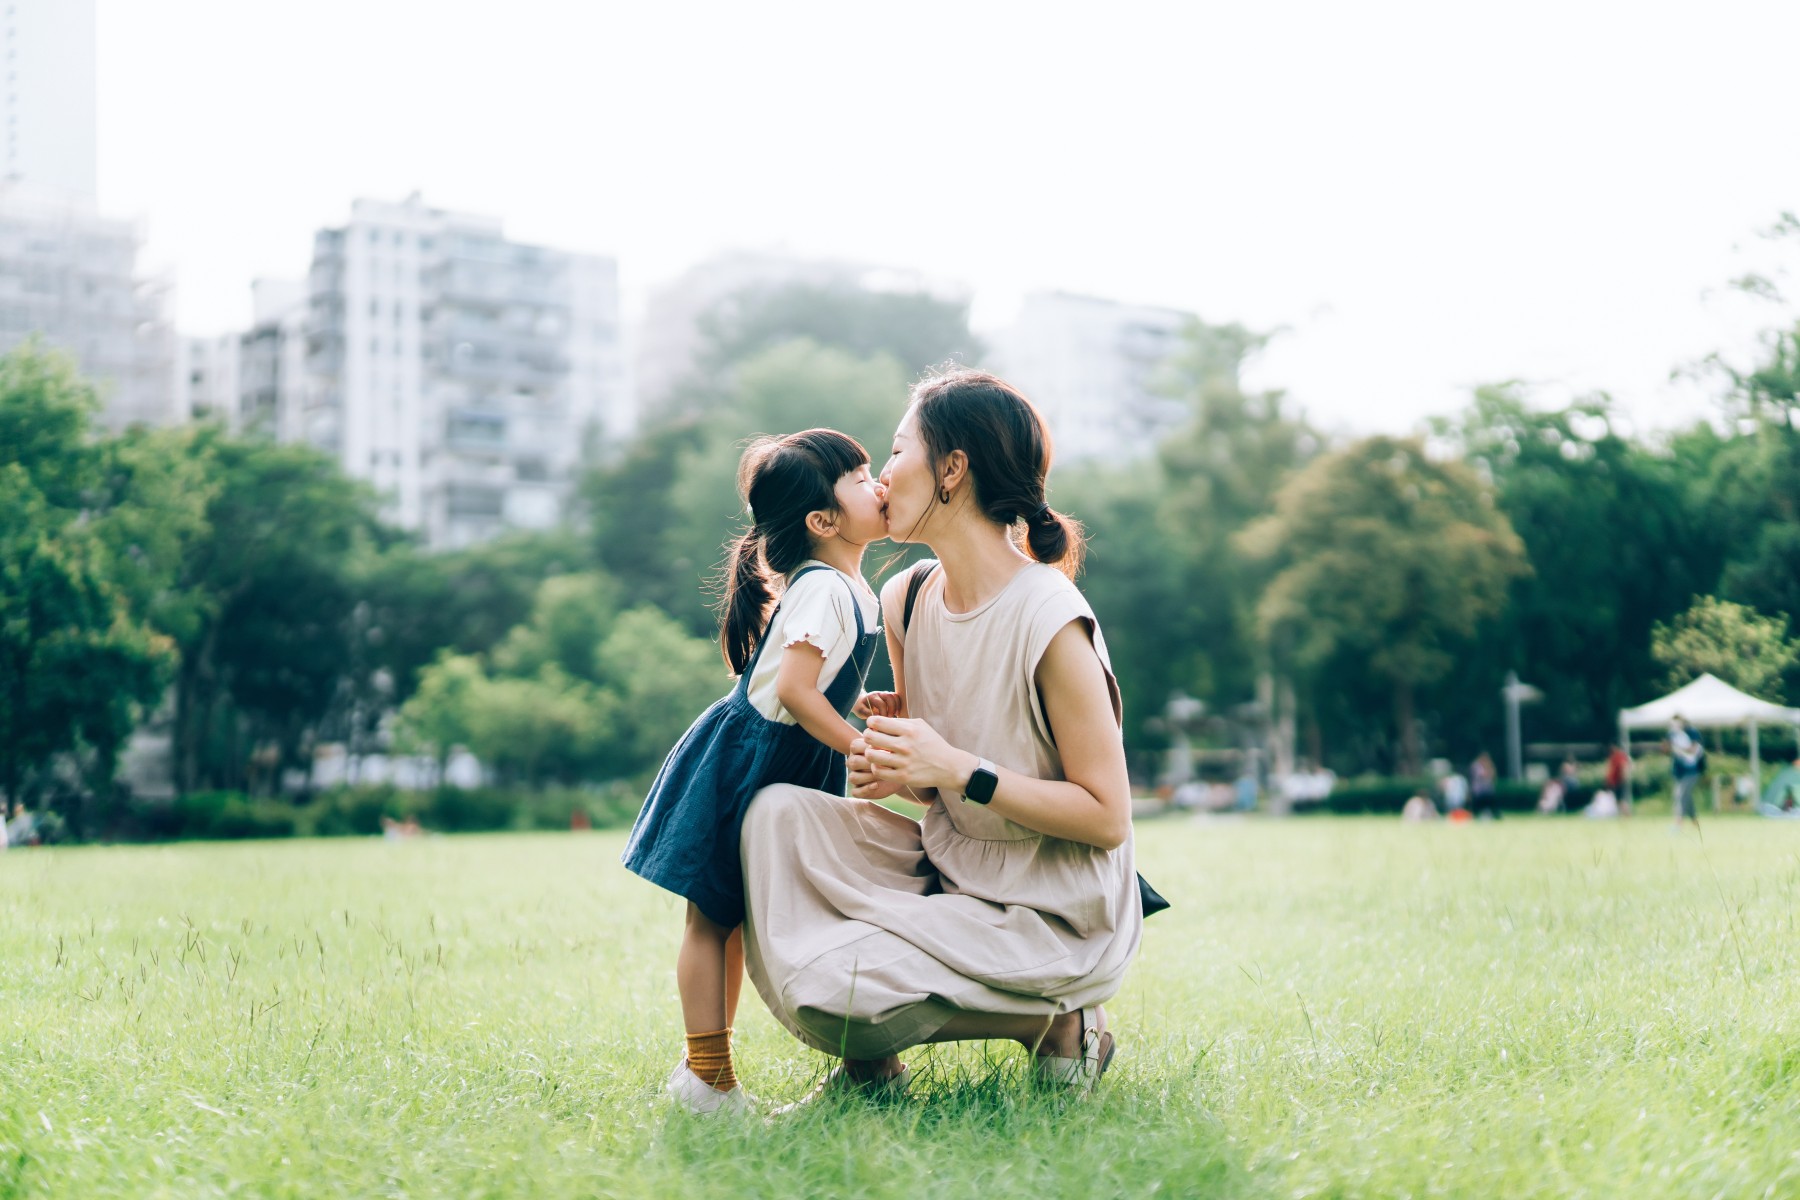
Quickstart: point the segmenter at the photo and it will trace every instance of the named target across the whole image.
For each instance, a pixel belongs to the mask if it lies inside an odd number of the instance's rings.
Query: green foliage
[[[1274,512],[1244,530],[1238,544],[1251,559],[1280,564],[1257,605],[1258,629],[1278,658],[1305,673],[1315,673],[1337,660],[1348,659],[1393,688],[1400,772],[1416,771],[1420,758],[1413,708],[1414,691],[1447,675],[1455,661],[1452,646],[1502,610],[1510,580],[1530,569],[1520,540],[1475,473],[1461,463],[1432,459],[1419,441],[1376,436],[1320,457],[1289,481],[1276,496]]]
[[[1165,441],[1151,462],[1059,469],[1053,477],[1054,503],[1082,518],[1091,538],[1091,555],[1081,585],[1101,620],[1123,692],[1136,712],[1156,712],[1172,692],[1183,691],[1224,710],[1252,696],[1260,662],[1253,622],[1254,602],[1268,571],[1239,553],[1232,539],[1246,524],[1267,511],[1274,495],[1291,473],[1318,452],[1322,440],[1278,392],[1245,393],[1239,378],[1244,362],[1268,340],[1237,326],[1211,326],[1195,321],[1183,334],[1180,349],[1166,368],[1162,383],[1168,394],[1188,405],[1189,424]],[[1158,734],[1142,720],[1128,719],[1125,738],[1135,751],[1159,744]]]
[[[654,768],[701,712],[730,689],[731,679],[715,643],[691,637],[669,618],[653,608],[643,607],[624,613],[601,644],[596,655],[597,668],[611,696],[616,698],[617,721],[622,735],[617,763],[620,774],[633,774]]]
[[[1579,740],[1602,737],[1622,708],[1654,695],[1659,675],[1649,653],[1651,625],[1672,615],[1716,581],[1720,565],[1716,540],[1705,532],[1684,467],[1670,457],[1629,441],[1617,433],[1614,406],[1605,395],[1586,397],[1556,411],[1534,410],[1524,387],[1504,384],[1477,388],[1469,408],[1455,419],[1435,422],[1435,434],[1493,484],[1495,503],[1520,537],[1533,570],[1512,580],[1504,611],[1463,648],[1455,673],[1425,698],[1457,757],[1470,757],[1501,737],[1501,709],[1495,698],[1507,670],[1514,669],[1544,692],[1544,701],[1530,710],[1530,724],[1538,737]]]
[[[183,791],[251,785],[251,760],[264,746],[273,750],[272,762],[258,777],[259,786],[269,789],[284,766],[301,765],[313,732],[328,713],[355,661],[350,633],[357,602],[351,574],[354,551],[375,535],[374,496],[366,486],[348,480],[330,458],[308,447],[232,439],[214,427],[201,426],[188,433],[181,451],[198,461],[216,488],[206,504],[204,528],[184,553],[176,583],[189,597],[191,618],[173,631],[182,654],[175,695],[176,778]]]
[[[65,358],[27,348],[0,359],[0,792],[9,800],[30,801],[37,780],[62,756],[76,756],[93,791],[109,791],[117,756],[135,725],[140,707],[155,701],[172,663],[171,645],[146,622],[154,601],[153,575],[130,566],[125,532],[164,518],[179,529],[181,513],[156,511],[128,487],[110,487],[103,453],[88,439],[87,420],[96,402]]]
[[[824,424],[861,439],[876,464],[885,460],[891,435],[903,411],[907,377],[895,360],[883,354],[865,358],[842,348],[798,339],[776,345],[735,366],[705,418],[683,427],[651,432],[619,462],[590,473],[582,485],[584,504],[592,519],[596,559],[634,601],[655,604],[696,636],[716,636],[717,624],[710,607],[726,541],[737,534],[745,520],[736,480],[738,463],[748,439],[759,434],[784,434]]]
[[[1682,686],[1706,672],[1754,696],[1783,703],[1783,677],[1800,665],[1800,641],[1785,637],[1786,617],[1763,617],[1750,608],[1712,597],[1701,597],[1686,611],[1667,624],[1657,624],[1652,631],[1652,651],[1657,661],[1668,670],[1664,685],[1671,688]]]
[[[616,614],[617,587],[604,577],[592,573],[549,579],[542,585],[531,623],[517,627],[494,652],[491,672],[477,657],[446,654],[422,673],[418,690],[398,711],[398,746],[428,752],[442,761],[457,744],[466,747],[504,779],[534,787],[556,781],[633,776],[653,768],[702,710],[727,689],[728,681],[714,643],[687,635],[673,620],[651,606]]]
[[[609,578],[594,571],[548,579],[540,587],[528,622],[515,627],[494,650],[493,657],[497,669],[509,675],[529,676],[553,666],[572,678],[599,682],[595,653],[607,631],[617,619],[622,600],[621,588]]]

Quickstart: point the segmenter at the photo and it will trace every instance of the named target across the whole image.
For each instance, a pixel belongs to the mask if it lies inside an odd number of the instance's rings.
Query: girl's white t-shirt
[[[852,592],[861,608],[865,631],[876,632],[880,614],[878,597],[861,581],[816,560],[809,560],[796,570],[815,565],[827,566],[828,570],[811,572],[793,582],[780,598],[779,609],[768,631],[766,648],[758,659],[747,685],[748,699],[762,716],[786,724],[796,724],[798,719],[780,704],[777,694],[777,679],[783,650],[804,641],[819,649],[824,658],[818,681],[820,691],[827,689],[854,652],[857,638],[857,617],[851,607]]]

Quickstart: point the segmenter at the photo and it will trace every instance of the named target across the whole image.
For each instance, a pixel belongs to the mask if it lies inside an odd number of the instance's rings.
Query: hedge
[[[1361,778],[1337,783],[1325,800],[1294,808],[1297,813],[1308,813],[1398,815],[1411,796],[1422,790],[1435,799],[1438,794],[1435,782],[1428,778]],[[1503,781],[1496,786],[1497,806],[1503,812],[1534,812],[1542,785]]]
[[[641,804],[642,790],[633,784],[616,783],[593,789],[562,788],[534,792],[487,788],[466,789],[446,787],[425,791],[405,791],[389,785],[349,786],[325,791],[308,800],[255,797],[228,791],[198,792],[163,802],[131,798],[110,811],[104,841],[232,840],[255,838],[361,836],[381,834],[384,820],[416,821],[425,831],[568,830],[580,812],[594,828],[614,828],[629,825]],[[56,829],[67,830],[62,821],[54,822]]]

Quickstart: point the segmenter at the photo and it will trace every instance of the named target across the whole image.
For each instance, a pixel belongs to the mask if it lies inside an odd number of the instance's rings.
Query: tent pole
[[[1753,793],[1755,797],[1760,798],[1762,786],[1761,781],[1761,763],[1759,749],[1759,723],[1756,719],[1752,718],[1749,731],[1749,744]]]

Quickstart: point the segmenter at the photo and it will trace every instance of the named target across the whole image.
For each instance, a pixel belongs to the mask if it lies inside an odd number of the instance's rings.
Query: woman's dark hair
[[[984,516],[1000,525],[1025,525],[1019,543],[1034,560],[1055,565],[1072,579],[1078,573],[1086,549],[1082,526],[1074,518],[1053,511],[1046,502],[1046,482],[1053,458],[1053,442],[1038,409],[1017,389],[991,373],[959,368],[934,373],[915,385],[910,398],[919,436],[941,482],[945,459],[958,448],[967,455],[974,502]]]
[[[813,549],[805,518],[813,511],[837,512],[836,485],[845,474],[871,462],[866,449],[851,436],[821,427],[778,438],[759,438],[747,448],[740,461],[737,487],[749,510],[754,525],[730,544],[723,574],[720,645],[733,674],[741,674],[751,660],[776,594],[775,582],[811,557]]]

